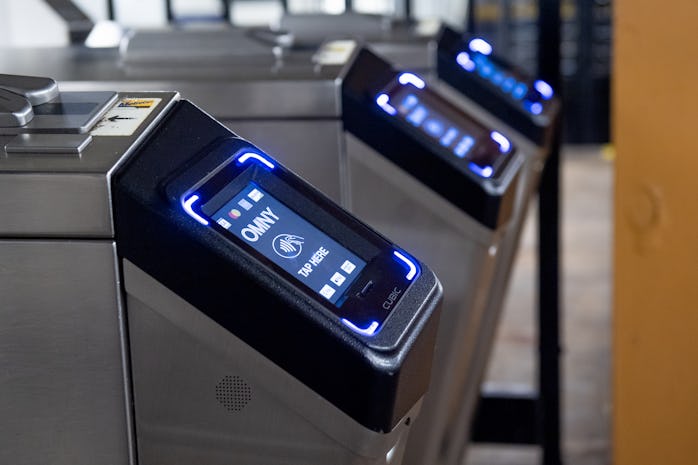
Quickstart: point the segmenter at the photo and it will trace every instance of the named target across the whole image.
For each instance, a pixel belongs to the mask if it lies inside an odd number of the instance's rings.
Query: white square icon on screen
[[[335,291],[332,287],[328,285],[324,285],[320,292],[321,295],[326,298],[329,299],[334,295]]]
[[[331,277],[330,281],[336,285],[341,286],[344,282],[346,278],[341,274],[337,272]]]
[[[248,195],[249,198],[255,202],[257,202],[265,195],[257,189],[253,189]]]
[[[253,204],[243,198],[238,203],[238,205],[246,211],[251,209],[253,205]]]
[[[344,271],[348,274],[351,274],[354,270],[356,267],[353,263],[348,260],[347,260],[342,264],[341,269]]]
[[[225,218],[221,218],[217,220],[217,223],[223,227],[223,228],[228,229],[231,227],[231,223],[224,219]]]

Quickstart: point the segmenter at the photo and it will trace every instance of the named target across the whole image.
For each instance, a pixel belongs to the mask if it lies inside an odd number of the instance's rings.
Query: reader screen
[[[339,306],[338,301],[365,266],[365,262],[266,192],[253,182],[250,183],[212,215],[212,220],[248,244],[260,253],[332,303]]]
[[[412,88],[402,86],[395,94],[395,102],[398,114],[407,122],[420,130],[428,136],[438,141],[442,146],[448,148],[457,158],[465,158],[471,151],[475,143],[476,134],[456,123],[438,110],[438,105],[429,99],[425,92]]]
[[[484,177],[492,176],[503,159],[510,151],[511,145],[507,139],[495,132],[491,133],[485,128],[449,106],[439,95],[414,85],[398,83],[390,86],[378,96],[376,102],[387,113],[404,121],[445,149],[452,155],[454,161],[463,160],[471,170]]]

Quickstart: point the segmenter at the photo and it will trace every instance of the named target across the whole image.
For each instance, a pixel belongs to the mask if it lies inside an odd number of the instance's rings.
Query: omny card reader
[[[479,109],[478,113],[486,112],[492,115],[504,125],[539,147],[545,148],[549,146],[553,131],[558,121],[561,103],[551,85],[544,80],[533,77],[497,54],[492,45],[483,38],[476,35],[460,33],[444,25],[438,36],[437,69],[438,77],[456,90],[470,102],[469,109]]]
[[[239,138],[188,102],[182,102],[162,126],[116,176],[114,184],[115,222],[119,254],[123,259],[130,333],[140,463],[301,463],[399,463],[405,436],[427,388],[437,324],[435,312],[442,291],[433,273],[423,264],[351,216],[255,146]]]
[[[21,122],[15,103],[2,129],[5,151],[0,158],[3,196],[0,241],[0,290],[4,307],[0,316],[5,360],[13,369],[2,374],[0,405],[4,411],[16,411],[0,439],[2,462],[37,463],[49,456],[58,464],[116,463],[170,464],[401,464],[406,435],[417,415],[429,383],[441,294],[440,283],[425,264],[351,216],[272,158],[173,93],[98,94],[75,106],[71,95],[56,92],[48,108],[29,104],[36,116]],[[59,118],[89,109],[96,111],[96,123],[83,132],[82,123],[52,127],[36,113]],[[80,149],[64,148],[64,139],[35,139],[34,135],[84,135],[90,140]]]
[[[511,220],[522,163],[518,150],[504,134],[474,118],[435,90],[419,75],[398,70],[365,48],[358,53],[342,84],[343,123],[347,133],[347,154],[352,213],[388,236],[394,237],[416,254],[426,259],[437,273],[445,289],[431,383],[422,411],[409,436],[404,464],[458,464],[469,441],[467,429],[472,415],[482,374],[481,354],[475,350],[479,333],[495,323],[483,317],[495,270],[502,257],[498,251]]]

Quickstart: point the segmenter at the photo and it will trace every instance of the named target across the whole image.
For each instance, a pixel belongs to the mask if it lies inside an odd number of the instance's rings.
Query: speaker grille
[[[251,387],[239,376],[225,376],[215,387],[216,398],[228,411],[235,412],[239,412],[251,401],[252,397]]]

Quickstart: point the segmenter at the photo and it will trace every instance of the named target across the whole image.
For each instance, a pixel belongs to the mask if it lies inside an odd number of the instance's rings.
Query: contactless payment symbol
[[[291,259],[297,257],[302,251],[302,246],[305,238],[291,234],[280,234],[274,238],[272,245],[275,252],[283,258]]]
[[[241,212],[239,210],[235,209],[231,209],[228,213],[228,216],[233,219],[237,219],[241,216]]]

